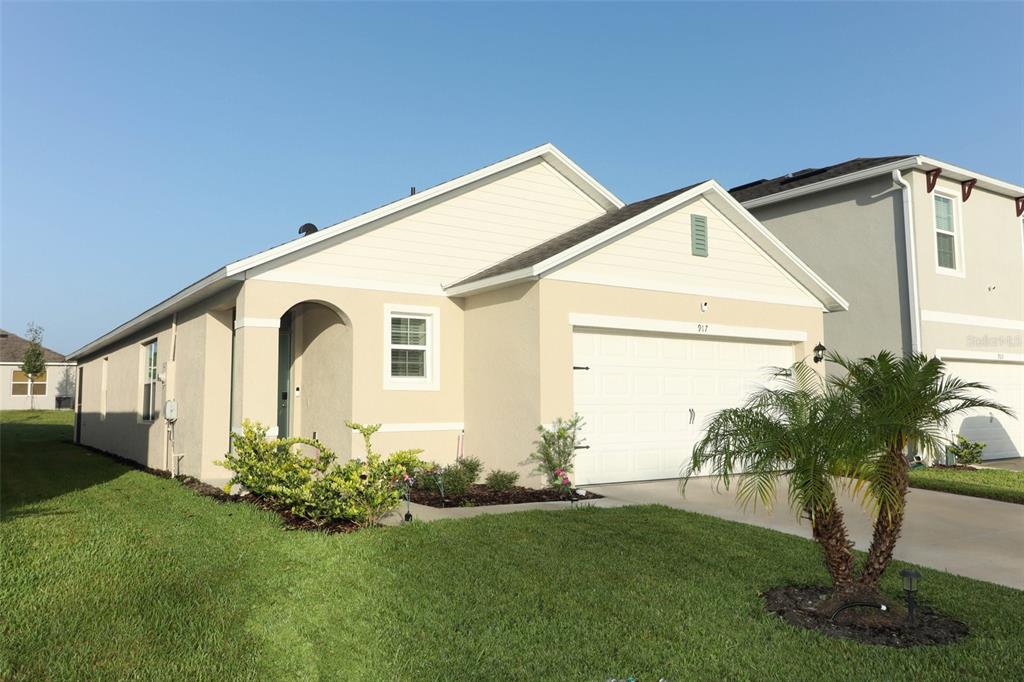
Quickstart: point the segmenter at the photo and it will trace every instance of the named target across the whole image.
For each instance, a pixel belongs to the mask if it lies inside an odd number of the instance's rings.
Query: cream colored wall
[[[236,317],[243,325],[245,320],[263,323],[277,320],[294,305],[307,301],[322,303],[342,313],[351,323],[352,353],[352,420],[363,423],[402,424],[442,424],[461,423],[463,419],[463,315],[458,303],[444,297],[289,283],[251,279],[245,282],[237,301]],[[437,307],[440,317],[440,374],[438,390],[388,390],[384,385],[386,366],[385,309],[387,305]],[[234,419],[236,428],[245,417],[276,426],[277,355],[278,328],[242,325],[236,332],[235,392]],[[400,447],[422,447],[423,441],[432,444],[426,456],[440,460],[455,452],[459,433],[455,429],[443,432],[407,431],[388,436],[390,442],[402,443]],[[343,403],[340,398],[335,412],[339,422],[344,421]],[[328,446],[342,451],[343,444],[326,442]],[[313,371],[305,360],[303,372]]]
[[[227,472],[213,464],[227,452],[231,344],[230,321],[234,292],[226,292],[178,313],[176,334],[171,334],[175,316],[169,316],[143,331],[82,359],[83,379],[81,443],[131,459],[153,468],[175,470],[175,455],[180,455],[180,472],[218,482],[227,479]],[[141,377],[143,358],[142,344],[157,338],[157,368],[166,375],[166,383],[157,383],[158,419],[148,423],[141,421]],[[164,415],[164,402],[173,396],[179,407],[172,448]],[[107,375],[105,396],[106,414],[102,414],[104,361]]]
[[[924,172],[914,171],[906,176],[912,185],[920,303],[923,319],[928,317],[927,311],[997,319],[1019,324],[1016,330],[984,323],[960,324],[922,320],[922,351],[931,353],[938,349],[951,349],[998,353],[1023,353],[1024,331],[1024,234],[1020,218],[1016,217],[1013,199],[975,188],[967,202],[961,201],[961,183],[940,178],[935,189],[954,198],[960,217],[964,277],[936,272],[936,249],[934,223],[934,196],[928,193]]]
[[[259,279],[392,290],[397,287],[440,295],[442,287],[575,227],[605,212],[545,161],[534,160],[473,184],[458,192],[428,202],[376,224],[372,230],[360,230],[256,270],[250,276]]]
[[[541,360],[539,283],[532,283],[510,287],[465,298],[465,454],[482,458],[487,469],[519,470],[525,477],[529,469],[521,463],[531,451],[541,417],[540,404]]]
[[[546,279],[570,281],[710,296],[740,297],[756,300],[820,307],[820,303],[786,273],[779,264],[765,254],[702,196],[689,202],[590,254],[550,274]],[[693,256],[691,249],[691,218],[695,214],[707,217],[709,256]]]
[[[336,444],[338,456],[348,459],[352,453],[352,437],[344,422],[352,417],[352,330],[349,324],[339,323],[339,316],[332,310],[319,304],[302,304],[293,311],[293,340],[295,356],[292,394],[296,399],[293,404],[293,426],[290,435],[317,438],[327,444]]]
[[[161,416],[151,422],[141,421],[141,386],[140,379],[143,367],[143,344],[153,339],[157,339],[157,368],[161,369],[170,358],[171,344],[171,318],[169,317],[144,330],[105,349],[100,353],[81,360],[80,365],[83,371],[81,428],[79,438],[83,444],[126,457],[153,468],[165,468],[166,425]],[[105,415],[101,414],[102,394],[102,367],[105,357],[107,362],[106,407]],[[157,383],[157,402],[161,414],[166,396],[165,385]]]
[[[75,396],[75,389],[76,367],[72,364],[47,364],[46,369],[47,376],[46,381],[47,387],[45,396],[36,396],[32,402],[28,396],[16,396],[12,395],[13,372],[20,371],[20,363],[0,364],[0,410],[12,410],[43,409],[49,410],[56,408],[56,398],[60,396]]]
[[[573,411],[572,334],[569,315],[575,313],[592,314],[798,331],[807,333],[807,342],[793,344],[795,360],[803,359],[811,354],[813,346],[823,338],[823,312],[808,307],[759,303],[733,299],[715,298],[548,280],[541,280],[540,285],[540,373],[541,377],[540,418],[545,424],[559,417],[570,417]],[[700,308],[703,301],[708,303],[708,310],[702,313]]]

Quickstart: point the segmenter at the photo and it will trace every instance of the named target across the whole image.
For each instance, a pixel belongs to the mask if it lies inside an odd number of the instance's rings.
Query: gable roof
[[[902,156],[863,157],[820,168],[809,168],[793,172],[771,179],[762,179],[729,189],[733,197],[742,202],[813,184],[859,171],[910,158],[914,155],[900,155]]]
[[[22,362],[25,351],[28,347],[30,342],[26,339],[10,332],[0,329],[0,362]],[[49,363],[57,363],[65,361],[65,356],[53,350],[43,347],[44,362]]]
[[[461,287],[465,285],[512,272],[535,265],[624,222],[675,196],[701,184],[697,183],[692,185],[646,199],[631,203],[593,219],[567,232],[561,234],[465,278],[449,286],[448,288]]]
[[[539,146],[464,175],[437,185],[317,231],[228,264],[188,286],[111,331],[71,353],[68,358],[78,358],[132,333],[155,320],[182,309],[231,285],[234,281],[243,279],[249,270],[331,239],[416,207],[428,201],[463,188],[524,164],[544,160],[605,211],[614,211],[622,208],[623,202],[599,183],[552,144],[546,143]]]
[[[975,180],[978,188],[1010,197],[1024,196],[1024,187],[970,171],[960,167],[922,155],[901,155],[880,157],[862,157],[820,168],[808,168],[768,180],[764,179],[733,187],[730,191],[735,198],[748,208],[769,204],[886,174],[911,170],[929,171],[937,169],[941,170],[941,177],[956,181]]]
[[[736,226],[768,256],[776,262],[800,285],[819,301],[827,311],[848,310],[847,302],[751,215],[748,211],[714,180],[708,180],[631,204],[619,210],[592,220],[560,236],[525,251],[445,288],[445,292],[452,297],[474,294],[524,281],[536,280],[564,264],[590,253],[629,231],[637,229],[671,210],[696,198],[702,196]]]

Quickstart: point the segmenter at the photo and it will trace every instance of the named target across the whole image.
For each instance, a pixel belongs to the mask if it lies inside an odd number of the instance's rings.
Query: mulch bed
[[[570,502],[571,498],[552,488],[538,489],[519,487],[514,487],[506,491],[495,491],[482,484],[473,484],[465,495],[451,497],[444,499],[436,492],[417,489],[412,490],[411,501],[415,503],[438,508],[470,506],[483,506],[537,502],[563,501]],[[588,492],[576,495],[576,501],[589,501],[601,498],[603,496]]]
[[[778,586],[760,595],[764,598],[766,610],[779,616],[792,625],[814,630],[832,637],[855,640],[862,643],[902,648],[955,643],[968,635],[968,627],[963,623],[942,615],[927,606],[918,604],[916,608],[915,626],[907,624],[905,607],[895,600],[884,599],[888,611],[876,608],[860,607],[848,609],[831,621],[830,616],[843,602],[833,599],[829,588],[818,586]]]
[[[926,468],[935,469],[952,470],[971,471],[975,471],[979,470],[976,467],[968,465],[962,465],[958,464],[954,465],[939,464],[935,464]]]

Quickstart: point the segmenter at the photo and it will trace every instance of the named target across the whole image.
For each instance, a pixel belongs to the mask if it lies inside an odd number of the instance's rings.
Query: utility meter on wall
[[[169,422],[175,422],[177,418],[177,401],[173,399],[165,401],[164,412],[164,418]]]

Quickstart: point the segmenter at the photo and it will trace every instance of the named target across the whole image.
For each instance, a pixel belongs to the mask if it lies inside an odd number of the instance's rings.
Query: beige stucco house
[[[543,146],[225,266],[72,354],[80,363],[77,438],[81,443],[216,483],[228,475],[215,464],[228,448],[229,434],[246,417],[269,425],[273,434],[318,437],[345,457],[361,454],[361,442],[343,425],[346,419],[383,425],[376,439],[381,450],[419,446],[442,464],[462,453],[481,457],[487,467],[522,470],[539,425],[578,412],[587,419],[576,474],[579,483],[677,477],[707,416],[737,402],[765,376],[764,369],[807,357],[823,337],[824,313],[845,310],[846,302],[713,180],[626,205],[550,144]]]
[[[75,377],[74,362],[70,362],[59,352],[43,347],[43,353],[46,370],[41,376],[30,377],[20,370],[30,341],[11,332],[0,329],[0,410],[34,410],[71,409],[75,393]]]
[[[731,189],[733,195],[796,254],[850,298],[850,312],[828,317],[824,326],[827,347],[856,358],[886,348],[897,353],[922,352],[944,359],[952,375],[991,386],[997,400],[1014,410],[1014,416],[989,411],[966,415],[951,423],[951,433],[986,443],[985,458],[998,459],[1024,456],[1024,187],[924,156],[904,155],[855,159],[823,168],[810,168]]]

